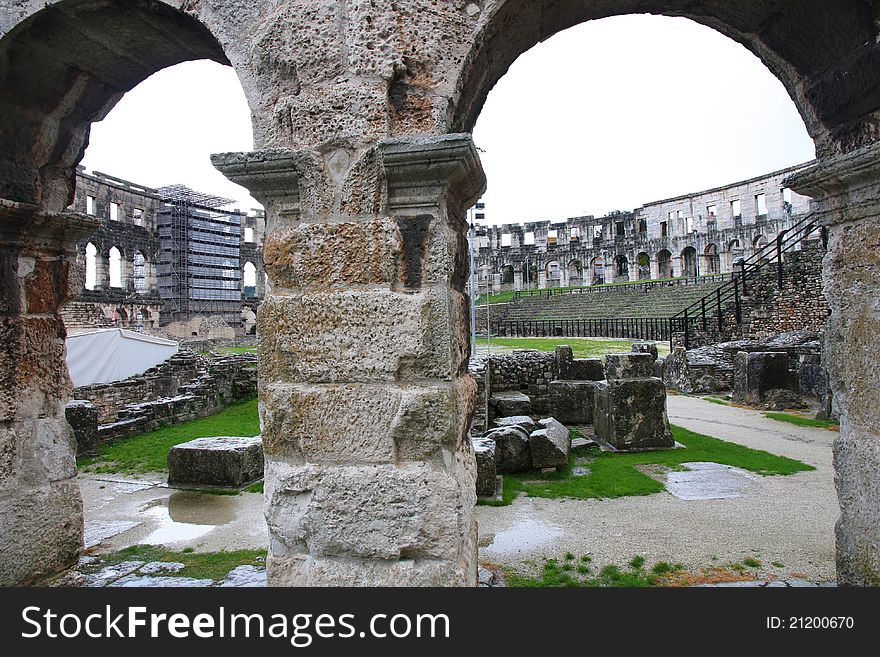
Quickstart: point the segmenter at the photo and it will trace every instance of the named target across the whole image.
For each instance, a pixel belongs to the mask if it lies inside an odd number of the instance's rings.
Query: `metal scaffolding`
[[[240,319],[241,305],[241,274],[240,249],[242,216],[240,212],[222,210],[235,201],[212,195],[200,193],[181,185],[174,185],[157,190],[162,203],[157,219],[160,242],[158,273],[160,295],[166,302],[166,321],[187,321],[196,316],[219,316],[229,323],[235,323]]]

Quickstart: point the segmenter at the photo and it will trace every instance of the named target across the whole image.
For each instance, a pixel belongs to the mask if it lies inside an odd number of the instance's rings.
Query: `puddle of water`
[[[518,521],[506,530],[496,533],[492,542],[486,549],[486,553],[505,554],[515,554],[542,547],[551,543],[562,534],[561,529],[555,526],[539,522],[533,519],[524,519]]]
[[[105,540],[139,526],[142,522],[132,521],[94,521],[85,523],[84,534],[84,544],[85,548],[90,548],[101,543]]]
[[[666,489],[677,498],[688,501],[737,498],[749,495],[755,486],[756,476],[746,471],[730,466],[706,462],[692,462],[681,464],[690,471],[671,471],[666,474]]]
[[[188,492],[176,492],[166,499],[158,499],[142,508],[143,514],[157,527],[141,541],[147,544],[163,544],[194,540],[207,534],[216,527],[231,522],[235,516],[235,502],[233,497],[208,495]]]

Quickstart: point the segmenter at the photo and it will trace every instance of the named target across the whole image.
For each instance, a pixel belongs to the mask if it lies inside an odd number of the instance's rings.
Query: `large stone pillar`
[[[0,329],[4,352],[0,365],[0,558],[0,586],[28,583],[40,576],[55,572],[75,561],[82,546],[83,514],[75,461],[75,440],[63,413],[72,388],[65,362],[65,329],[58,312],[61,305],[80,292],[82,271],[76,267],[76,241],[96,230],[98,222],[80,215],[42,213],[37,207],[0,200],[0,281]]]
[[[375,174],[357,177],[375,181],[376,204],[371,212],[347,212],[348,183],[330,180],[317,153],[284,151],[214,156],[215,165],[231,179],[245,186],[266,206],[269,223],[263,259],[273,287],[260,309],[260,411],[266,463],[265,509],[270,535],[268,574],[270,586],[476,585],[475,458],[467,434],[477,386],[467,371],[470,309],[464,291],[468,273],[465,211],[484,191],[485,179],[475,148],[467,135],[384,141],[361,160],[375,163]]]
[[[824,342],[823,361],[827,364],[830,384],[841,418],[841,432],[834,445],[835,480],[842,513],[836,526],[838,582],[843,585],[880,586],[880,384],[877,373],[880,350],[880,172],[880,145],[874,145],[849,154],[822,161],[819,165],[785,182],[798,193],[813,197],[818,204],[820,221],[829,229],[829,246],[823,265],[824,289],[831,311]]]
[[[514,269],[513,283],[515,291],[520,291],[524,289],[523,279],[524,281],[523,270]]]

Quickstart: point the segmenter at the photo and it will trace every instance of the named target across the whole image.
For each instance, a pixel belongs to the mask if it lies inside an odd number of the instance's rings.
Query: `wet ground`
[[[80,485],[83,496],[85,515],[85,546],[107,552],[138,544],[162,545],[175,550],[190,548],[198,552],[228,551],[242,549],[265,549],[268,539],[262,508],[263,494],[243,493],[234,496],[206,494],[167,488],[163,473],[129,478],[112,475],[80,475]]]
[[[477,507],[482,560],[519,569],[570,552],[578,556],[589,555],[598,566],[612,564],[623,565],[638,554],[650,562],[682,563],[692,570],[743,561],[750,557],[763,563],[759,575],[782,580],[826,582],[835,577],[834,527],[839,511],[834,487],[831,445],[837,434],[829,430],[799,427],[764,418],[761,412],[713,404],[698,398],[670,395],[668,405],[670,422],[691,430],[806,462],[817,470],[788,476],[765,477],[717,464],[692,464],[691,472],[669,472],[658,468],[650,474],[666,482],[667,491],[649,496],[602,500],[557,500],[521,497],[508,507]]]
[[[595,565],[624,564],[637,554],[650,562],[666,561],[697,569],[755,558],[763,563],[762,574],[782,582],[829,581],[834,579],[834,525],[839,511],[833,483],[831,444],[837,434],[824,429],[802,428],[764,418],[760,412],[717,405],[693,397],[669,396],[669,421],[688,429],[809,463],[817,470],[784,477],[762,477],[735,468],[704,463],[692,463],[688,472],[656,468],[648,473],[664,482],[668,491],[650,496],[603,500],[555,500],[521,497],[508,507],[477,507],[482,561],[519,568],[546,558],[558,558],[567,553],[591,556]],[[266,548],[267,532],[262,510],[263,494],[245,493],[235,496],[211,495],[167,488],[163,474],[157,473],[140,478],[90,474],[79,476],[85,505],[86,545],[94,553],[106,553],[136,544],[154,544],[180,551],[189,548],[197,552]],[[96,585],[145,586],[170,583],[140,563],[127,572],[99,577]],[[264,578],[259,572],[242,575]]]

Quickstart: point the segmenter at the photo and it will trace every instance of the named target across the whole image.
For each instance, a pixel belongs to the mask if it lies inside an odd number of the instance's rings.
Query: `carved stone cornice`
[[[818,204],[823,224],[829,224],[859,220],[880,215],[880,143],[875,143],[852,152],[823,159],[813,167],[788,177],[784,184],[800,194],[812,197]]]
[[[438,207],[445,202],[452,219],[463,214],[464,210],[478,200],[486,188],[486,178],[477,151],[469,134],[451,134],[442,136],[389,139],[379,143],[387,186],[388,211],[421,210]]]
[[[0,199],[0,242],[8,244],[18,244],[26,242],[53,248],[62,247],[66,249],[73,249],[77,241],[94,233],[100,227],[100,221],[94,216],[71,212],[54,213],[43,210],[40,206],[3,199]]]
[[[248,189],[252,195],[268,209],[272,209],[277,216],[283,218],[294,218],[302,212],[302,188],[307,186],[307,181],[315,177],[317,169],[321,166],[319,156],[311,151],[278,149],[260,151],[216,154],[211,156],[212,164],[230,180]]]

